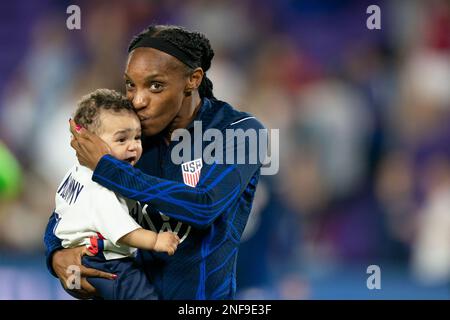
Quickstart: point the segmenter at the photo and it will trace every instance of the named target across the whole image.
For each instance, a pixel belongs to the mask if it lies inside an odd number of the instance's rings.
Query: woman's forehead
[[[147,77],[148,76],[153,76],[158,74],[167,76],[182,65],[182,63],[172,56],[166,53],[153,48],[140,47],[134,50],[129,54],[126,69],[125,71],[128,76],[139,75]]]

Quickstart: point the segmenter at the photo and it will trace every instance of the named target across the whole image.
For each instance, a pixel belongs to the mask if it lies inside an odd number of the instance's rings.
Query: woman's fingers
[[[94,170],[100,158],[106,154],[111,153],[110,147],[99,137],[95,134],[88,131],[87,129],[79,127],[74,121],[75,120],[70,119],[70,131],[73,136],[71,143],[72,148],[76,151],[78,159],[81,165],[85,166]]]
[[[60,279],[62,287],[74,297],[78,299],[90,299],[92,298],[92,294],[91,294],[82,288],[81,284],[82,282],[82,280],[80,280],[80,288],[78,288],[68,289],[66,284],[65,281],[61,280]]]
[[[79,144],[77,139],[76,138],[72,138],[70,143],[71,147],[75,150],[78,150],[79,148]]]
[[[117,278],[117,276],[113,274],[101,271],[96,269],[84,267],[85,266],[81,266],[80,270],[81,272],[81,276],[84,277],[98,277],[105,278],[111,280],[113,280]]]
[[[68,291],[76,298],[81,300],[85,300],[92,299],[93,297],[93,295],[89,293],[85,290],[81,289],[71,290],[65,289]]]
[[[61,283],[65,289],[66,290],[70,292],[72,296],[76,297],[78,299],[90,299],[97,295],[97,292],[95,288],[88,282],[86,278],[80,278],[79,287],[69,289],[66,282],[65,281],[61,281]]]
[[[84,247],[82,253],[82,255],[93,256],[95,256],[95,254],[93,254],[93,253],[89,251],[87,247]]]
[[[69,121],[70,127],[70,131],[75,139],[77,139],[80,134],[77,129],[77,125],[73,119],[70,119]]]
[[[70,144],[72,148],[76,151],[76,156],[81,164],[84,165],[87,163],[85,159],[85,155],[88,154],[88,151],[86,151],[86,148],[83,142],[86,139],[81,135],[79,135],[78,138],[72,137]]]
[[[88,282],[86,278],[81,278],[81,287],[83,291],[85,291],[88,295],[95,296],[97,292],[95,288]]]
[[[90,140],[91,136],[91,133],[87,130],[86,130],[82,127],[76,124],[73,119],[71,119],[69,120],[70,126],[70,131],[75,139],[77,140],[81,140],[79,139],[82,138]]]

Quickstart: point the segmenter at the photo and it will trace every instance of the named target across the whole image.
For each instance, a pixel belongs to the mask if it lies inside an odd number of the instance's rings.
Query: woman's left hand
[[[73,149],[75,149],[77,158],[78,158],[80,164],[89,168],[94,171],[100,159],[105,155],[111,153],[109,146],[98,136],[90,132],[84,128],[77,130],[77,125],[72,118],[70,121],[70,130],[73,136],[71,141],[71,145]]]

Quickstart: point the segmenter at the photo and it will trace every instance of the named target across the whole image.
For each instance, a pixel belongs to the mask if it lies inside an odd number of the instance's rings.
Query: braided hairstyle
[[[193,58],[195,68],[200,67],[202,68],[205,74],[199,87],[199,94],[201,98],[214,98],[213,91],[213,84],[209,78],[207,78],[206,73],[210,68],[214,53],[209,41],[203,33],[189,31],[179,26],[165,25],[151,25],[132,39],[128,48],[129,52],[139,40],[145,37],[149,37],[160,38],[171,43],[173,45]],[[186,65],[187,70],[191,72],[194,70]]]

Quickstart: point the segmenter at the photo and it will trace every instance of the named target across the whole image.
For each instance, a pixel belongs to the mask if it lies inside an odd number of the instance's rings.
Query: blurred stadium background
[[[76,157],[69,145],[68,120],[78,99],[84,94],[101,87],[124,89],[122,78],[128,41],[151,22],[183,25],[207,33],[216,54],[209,76],[214,82],[216,96],[256,115],[270,128],[280,128],[280,173],[262,178],[241,248],[238,262],[238,299],[450,299],[450,1],[311,1],[278,0],[220,1],[215,0],[113,1],[36,1],[14,0],[0,3],[0,263],[0,299],[71,299],[46,271],[42,238],[47,220],[52,210],[56,185]],[[77,3],[81,9],[81,30],[67,30],[66,25],[66,7]],[[381,9],[381,30],[368,30],[366,7],[376,3]],[[369,290],[366,286],[368,265],[378,265],[381,269],[381,290]]]

